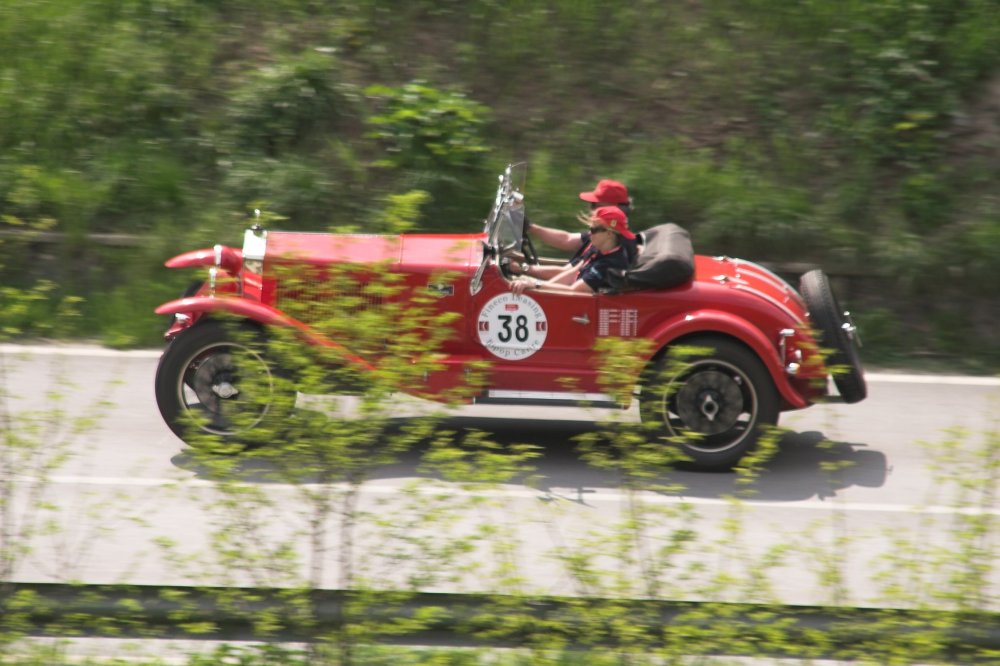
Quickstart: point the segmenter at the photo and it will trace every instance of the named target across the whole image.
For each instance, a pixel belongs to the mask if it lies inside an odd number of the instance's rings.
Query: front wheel
[[[200,435],[213,435],[228,443],[247,445],[260,443],[260,429],[278,421],[294,404],[295,393],[282,382],[266,358],[266,346],[259,331],[254,328],[207,320],[183,331],[167,347],[160,359],[155,380],[155,392],[158,407],[166,423],[177,436],[189,444],[194,444]]]
[[[641,389],[640,410],[642,421],[662,427],[663,434],[679,445],[694,467],[705,470],[728,470],[754,448],[763,430],[778,423],[779,401],[775,386],[766,368],[755,354],[735,341],[717,338],[687,340],[685,344],[697,349],[692,355],[680,361],[664,356],[652,368]]]

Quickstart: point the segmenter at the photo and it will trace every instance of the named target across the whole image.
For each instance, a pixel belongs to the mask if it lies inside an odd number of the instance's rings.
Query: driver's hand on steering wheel
[[[524,276],[519,276],[511,282],[511,290],[514,294],[519,295],[531,289],[536,289],[540,287],[541,282],[537,279]]]

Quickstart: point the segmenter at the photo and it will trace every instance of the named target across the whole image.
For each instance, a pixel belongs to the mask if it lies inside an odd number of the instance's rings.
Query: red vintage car
[[[312,344],[337,348],[359,374],[371,367],[367,359],[286,312],[296,290],[282,289],[278,265],[300,264],[314,269],[342,265],[371,265],[400,274],[408,287],[434,291],[438,308],[456,313],[453,335],[443,348],[442,368],[413,392],[431,400],[463,381],[470,361],[488,361],[487,385],[470,399],[478,403],[552,405],[583,401],[629,407],[602,394],[594,345],[601,338],[644,339],[651,342],[645,370],[632,378],[642,420],[652,423],[700,469],[730,468],[752,448],[763,431],[777,423],[781,411],[801,409],[827,398],[830,373],[843,402],[864,400],[867,388],[858,354],[856,331],[848,313],[841,311],[822,270],[804,273],[798,291],[763,266],[740,259],[694,255],[687,232],[673,225],[662,225],[638,234],[643,248],[634,266],[615,275],[616,288],[593,294],[537,289],[518,296],[511,291],[510,257],[537,262],[565,261],[539,257],[524,230],[523,166],[511,166],[500,176],[494,202],[481,234],[364,235],[282,232],[254,227],[246,231],[243,249],[222,246],[189,252],[165,262],[171,268],[208,267],[209,279],[177,300],[162,304],[155,312],[173,317],[155,379],[157,403],[165,421],[182,440],[201,430],[239,443],[256,422],[230,418],[235,409],[267,411],[267,402],[243,400],[234,352],[241,344],[230,334],[233,316],[266,333],[272,327],[289,327]],[[667,370],[668,351],[679,346],[700,350],[679,370]],[[455,277],[445,284],[435,282],[443,271]],[[265,372],[269,362],[257,355]]]

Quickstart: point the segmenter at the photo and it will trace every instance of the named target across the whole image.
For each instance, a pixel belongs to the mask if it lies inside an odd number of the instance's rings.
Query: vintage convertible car
[[[371,367],[366,359],[287,312],[296,290],[282,288],[278,266],[299,264],[315,270],[336,266],[374,264],[400,275],[408,288],[435,292],[437,308],[458,314],[438,372],[414,392],[431,400],[463,381],[469,363],[488,361],[486,386],[470,399],[478,403],[553,405],[580,401],[629,407],[602,394],[594,343],[603,338],[644,339],[651,343],[643,371],[631,378],[642,421],[655,424],[666,445],[678,445],[697,468],[729,468],[748,452],[783,411],[801,409],[827,398],[830,375],[842,401],[852,403],[866,398],[866,385],[858,354],[856,331],[848,313],[841,311],[822,270],[804,273],[798,291],[761,265],[733,258],[694,255],[687,232],[673,225],[658,226],[639,234],[644,247],[634,267],[615,276],[616,288],[597,295],[538,289],[517,296],[511,292],[510,256],[542,263],[525,232],[522,164],[504,171],[481,234],[346,235],[264,230],[257,225],[246,231],[242,250],[220,245],[183,254],[166,261],[168,268],[208,267],[209,278],[179,299],[161,305],[155,312],[173,317],[155,379],[156,399],[165,422],[183,440],[200,431],[240,442],[257,421],[231,418],[241,410],[265,414],[268,402],[244,400],[236,352],[243,344],[230,333],[234,316],[265,333],[273,327],[289,327],[311,344],[338,348],[359,374]],[[699,350],[678,370],[668,364],[668,351],[681,346]],[[264,371],[256,376],[269,376],[268,360],[255,354]],[[445,285],[435,282],[443,271],[455,277]]]

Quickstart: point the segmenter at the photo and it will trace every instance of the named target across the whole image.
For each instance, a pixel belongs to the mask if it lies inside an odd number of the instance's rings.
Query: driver
[[[635,242],[635,234],[629,229],[627,216],[618,206],[602,206],[594,209],[585,220],[589,227],[589,241],[578,262],[561,269],[559,273],[546,281],[522,275],[511,282],[512,293],[521,294],[530,289],[542,288],[566,291],[593,293],[604,287],[608,287],[607,276],[610,269],[625,269],[631,264],[625,245]]]
[[[534,224],[525,220],[525,233],[529,233],[546,244],[561,250],[574,253],[566,265],[535,265],[524,263],[514,268],[524,275],[545,279],[553,278],[571,266],[577,265],[591,246],[591,237],[590,232],[576,233]],[[597,184],[593,191],[579,193],[580,199],[589,203],[591,212],[603,206],[615,206],[628,216],[632,203],[625,185],[616,180],[602,179]],[[634,234],[631,238],[622,237],[624,248],[630,263],[634,260],[637,254],[637,247]],[[587,217],[581,217],[585,222]]]

